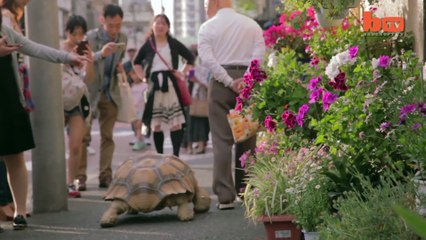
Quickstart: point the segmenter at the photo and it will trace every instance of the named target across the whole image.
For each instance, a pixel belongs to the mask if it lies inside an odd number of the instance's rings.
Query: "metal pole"
[[[54,212],[56,211],[67,210],[67,196],[65,162],[64,125],[61,79],[60,65],[47,62],[33,58],[30,58],[30,77],[32,93],[36,108],[31,115],[31,120],[36,146],[32,153],[32,161],[33,207],[34,213]],[[34,41],[55,48],[59,48],[58,7],[57,0],[44,0],[42,1],[31,1],[27,8],[26,15],[27,13],[26,21],[28,37]]]

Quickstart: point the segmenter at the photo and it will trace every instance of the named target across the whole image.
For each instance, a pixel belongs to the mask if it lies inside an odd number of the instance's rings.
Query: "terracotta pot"
[[[260,217],[258,220],[263,222],[267,236],[267,240],[300,240],[302,235],[301,230],[297,228],[297,227],[292,221],[295,219],[289,215],[281,215],[279,216],[270,216],[272,217],[264,216]]]

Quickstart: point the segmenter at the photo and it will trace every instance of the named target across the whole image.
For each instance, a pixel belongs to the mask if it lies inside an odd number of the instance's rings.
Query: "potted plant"
[[[294,222],[294,217],[288,214],[288,195],[286,191],[288,188],[288,171],[290,171],[288,163],[296,154],[288,151],[284,154],[279,148],[278,144],[283,139],[264,131],[254,154],[247,152],[240,158],[241,164],[246,169],[248,176],[246,181],[247,185],[243,195],[246,217],[250,219],[255,223],[259,222],[263,222],[265,227],[267,238],[268,240],[281,239],[290,239],[299,240],[301,237],[301,232]],[[278,136],[285,136],[281,134]]]
[[[304,147],[300,148],[298,156],[295,160],[295,167],[290,177],[289,183],[290,187],[287,191],[289,200],[288,205],[289,213],[294,216],[298,225],[302,227],[305,240],[314,240],[319,238],[318,228],[323,221],[324,216],[329,214],[331,202],[328,196],[330,181],[326,176],[322,174],[322,169],[328,165],[328,157],[327,148],[323,146],[313,146],[309,148]]]

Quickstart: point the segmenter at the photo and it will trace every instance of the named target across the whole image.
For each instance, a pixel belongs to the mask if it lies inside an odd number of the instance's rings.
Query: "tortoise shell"
[[[188,201],[193,199],[197,184],[195,180],[193,171],[186,163],[174,156],[169,155],[151,154],[146,154],[134,159],[128,160],[122,163],[116,171],[111,185],[106,194],[105,200],[110,200],[119,199],[124,201],[133,209],[138,211],[147,212],[164,208],[167,203],[165,199],[169,196],[176,194],[188,194]]]

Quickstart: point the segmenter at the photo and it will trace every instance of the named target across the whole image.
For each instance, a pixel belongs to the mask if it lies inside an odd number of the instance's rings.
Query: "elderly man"
[[[214,164],[213,189],[219,200],[218,209],[234,209],[234,200],[243,187],[244,172],[240,166],[239,157],[249,149],[254,150],[256,141],[255,136],[242,143],[236,144],[235,159],[235,185],[232,176],[232,149],[234,142],[231,130],[226,117],[230,109],[235,108],[236,98],[239,92],[244,73],[253,59],[262,60],[265,50],[265,46],[261,28],[255,21],[236,12],[232,7],[232,0],[205,0],[205,6],[209,19],[200,28],[198,39],[198,49],[201,60],[212,71],[214,79],[210,82],[209,101],[209,120],[211,128],[214,157]]]

